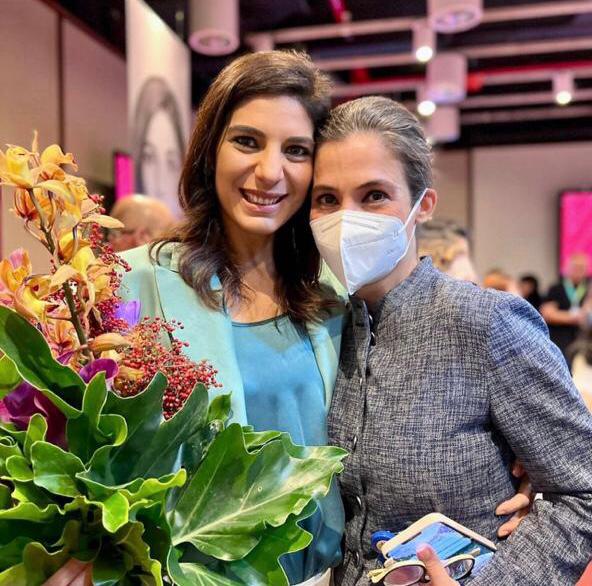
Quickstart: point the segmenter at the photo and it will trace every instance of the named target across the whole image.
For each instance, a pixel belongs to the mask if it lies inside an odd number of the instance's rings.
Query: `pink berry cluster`
[[[178,321],[167,322],[159,318],[144,318],[127,337],[132,344],[122,352],[120,364],[124,373],[137,373],[137,376],[119,376],[115,381],[115,388],[123,396],[130,396],[141,392],[149,383],[156,373],[160,371],[167,377],[168,385],[163,397],[163,414],[166,419],[171,418],[184,404],[196,384],[201,383],[209,389],[223,386],[216,381],[217,371],[206,360],[194,364],[182,351],[189,344],[173,337],[172,332],[183,327]]]

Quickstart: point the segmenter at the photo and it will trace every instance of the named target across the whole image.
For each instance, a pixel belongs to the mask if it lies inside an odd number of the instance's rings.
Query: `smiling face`
[[[312,177],[314,137],[314,129],[312,121],[299,101],[291,96],[253,98],[235,109],[219,144],[215,173],[215,184],[226,232],[233,240],[255,236],[270,237],[293,216],[305,201]]]

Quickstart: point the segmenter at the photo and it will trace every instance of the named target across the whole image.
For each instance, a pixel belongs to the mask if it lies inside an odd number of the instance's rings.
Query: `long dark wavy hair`
[[[213,309],[221,309],[224,301],[234,303],[246,299],[239,269],[231,257],[215,186],[215,174],[217,149],[234,110],[249,99],[264,96],[289,96],[298,100],[307,112],[316,130],[326,121],[330,104],[330,83],[327,77],[318,70],[306,54],[292,51],[270,51],[245,55],[233,61],[217,76],[200,104],[180,180],[179,195],[185,218],[175,234],[156,243],[156,254],[166,242],[182,242],[179,271],[185,282],[193,288],[206,306]],[[281,310],[295,320],[302,321],[319,320],[321,311],[334,304],[334,299],[319,285],[320,259],[309,225],[310,198],[292,218],[277,231],[274,240],[274,259],[277,273],[276,292]],[[223,296],[211,289],[210,281],[215,274],[222,282]]]

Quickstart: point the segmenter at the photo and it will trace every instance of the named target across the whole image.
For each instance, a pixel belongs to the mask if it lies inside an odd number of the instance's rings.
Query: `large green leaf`
[[[0,400],[17,387],[22,382],[22,378],[19,374],[12,360],[6,356],[2,356],[0,359]]]
[[[115,533],[128,522],[129,516],[129,504],[126,498],[118,492],[115,492],[104,500],[91,500],[84,496],[80,495],[64,505],[64,512],[69,513],[80,511],[82,518],[86,518],[93,509],[100,510],[100,515],[102,524],[106,531],[110,533]]]
[[[282,525],[290,514],[299,514],[313,497],[324,495],[328,492],[333,475],[341,471],[342,465],[340,461],[343,456],[302,460],[291,456],[282,440],[271,441],[254,453],[249,453],[245,446],[243,432],[239,424],[232,424],[217,436],[197,472],[185,488],[174,509],[169,514],[174,544],[190,543],[203,553],[228,561],[240,559],[249,553],[260,542],[264,529],[269,525],[276,527]],[[320,456],[324,453],[320,448],[316,454]]]
[[[64,496],[76,497],[80,492],[76,478],[76,474],[84,471],[84,465],[78,457],[50,443],[39,441],[31,447],[31,459],[34,476],[34,484],[46,489],[52,493]]]
[[[282,432],[270,430],[261,432],[246,431],[243,426],[245,445],[247,450],[251,452],[259,449],[269,442],[282,436]]]
[[[266,586],[272,584],[276,586],[288,586],[289,582],[279,560],[282,555],[299,551],[307,547],[312,542],[312,535],[300,527],[297,523],[313,514],[317,508],[316,503],[312,500],[299,516],[291,515],[283,526],[268,528],[258,545],[244,558],[227,564],[227,571],[232,577],[236,577],[249,586]]]
[[[61,515],[60,509],[57,505],[53,504],[48,505],[42,508],[38,507],[35,503],[20,503],[9,509],[0,510],[0,522],[9,520],[30,521],[36,523],[47,523],[55,520],[57,516]],[[0,534],[3,528],[7,525],[0,525]]]
[[[142,523],[137,522],[128,524],[119,530],[113,541],[116,547],[129,556],[133,561],[135,569],[134,573],[137,577],[143,575],[146,579],[150,578],[153,583],[159,586],[162,586],[162,568],[160,563],[156,560],[151,558],[150,548],[144,540],[144,527]]]
[[[24,443],[24,440],[26,435],[26,431],[18,430],[14,423],[0,422],[0,440],[5,437],[9,437],[13,438],[16,442],[20,444]]]
[[[153,499],[158,498],[171,488],[176,487],[180,487],[184,485],[187,478],[187,474],[185,469],[181,469],[174,473],[164,476],[159,479],[155,478],[143,479],[139,479],[130,485],[121,490],[121,494],[125,496],[131,505],[136,502],[145,499]]]
[[[24,454],[30,461],[31,455],[31,446],[37,441],[45,441],[47,431],[48,427],[46,419],[39,413],[35,413],[30,419],[27,429],[23,447]]]
[[[22,502],[31,502],[41,507],[43,507],[54,502],[52,496],[44,489],[35,485],[34,482],[19,482],[11,478],[11,482],[13,485],[12,497],[15,501]]]
[[[125,440],[127,433],[127,427],[125,419],[121,416],[116,414],[101,415],[108,393],[104,372],[99,372],[91,380],[84,394],[81,414],[77,417],[69,419],[67,423],[67,437],[69,450],[86,463],[99,447],[107,445],[119,445]]]
[[[21,456],[14,455],[8,458],[5,463],[6,469],[11,479],[22,482],[28,482],[33,480],[33,473],[27,459]]]
[[[60,538],[54,545],[48,546],[37,541],[29,543],[23,548],[23,564],[26,570],[26,586],[33,586],[41,585],[66,563],[75,553],[79,546],[81,526],[80,522],[70,521],[64,527]]]
[[[178,586],[240,586],[242,582],[233,580],[210,570],[206,567],[200,564],[194,563],[179,563],[180,552],[171,547],[167,561],[167,570],[174,583]]]
[[[7,307],[0,306],[0,348],[10,359],[16,367],[20,376],[36,388],[46,392],[47,396],[68,416],[76,416],[82,404],[82,398],[85,387],[83,380],[70,368],[61,364],[54,359],[47,343],[40,332],[25,319]]]
[[[203,385],[197,385],[181,410],[171,419],[164,421],[162,417],[161,402],[166,380],[162,375],[157,375],[149,389],[133,398],[136,403],[121,399],[109,401],[105,409],[109,412],[127,413],[128,438],[122,445],[115,447],[106,446],[97,450],[90,463],[90,471],[79,476],[82,480],[95,483],[94,490],[99,490],[101,485],[106,488],[121,486],[138,478],[158,478],[176,471],[183,461],[183,454],[186,449],[185,443],[197,434],[206,424],[208,400],[207,391]],[[137,413],[132,414],[130,410],[134,404],[138,406]]]
[[[0,510],[3,509],[9,508],[13,505],[12,501],[11,492],[11,487],[5,484],[0,484]]]
[[[25,546],[35,540],[31,537],[22,536],[18,536],[14,539],[5,545],[0,546],[0,571],[4,571],[12,566],[17,565],[22,562],[22,554]]]
[[[111,533],[113,533],[117,531],[127,523],[129,518],[129,503],[125,497],[120,493],[116,492],[102,503],[103,514],[102,521],[104,528]]]
[[[214,398],[210,403],[208,411],[208,422],[219,421],[225,423],[229,417],[231,409],[231,394],[222,394]]]
[[[26,570],[24,564],[21,563],[6,570],[0,573],[0,586],[28,586],[26,579]]]

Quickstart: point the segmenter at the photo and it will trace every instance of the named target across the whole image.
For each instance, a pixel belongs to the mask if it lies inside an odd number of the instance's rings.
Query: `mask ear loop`
[[[426,193],[428,188],[425,188],[420,196],[412,208],[404,224],[403,230],[406,230],[408,224],[411,219],[421,203]],[[411,235],[408,239],[407,244],[405,251],[402,256],[402,259],[406,255],[409,249],[411,242],[415,235],[416,227],[414,224],[413,230]]]
[[[404,228],[406,228],[411,218],[417,210],[421,203],[424,197],[427,192],[428,188],[425,188],[416,202],[412,208],[404,224]]]

